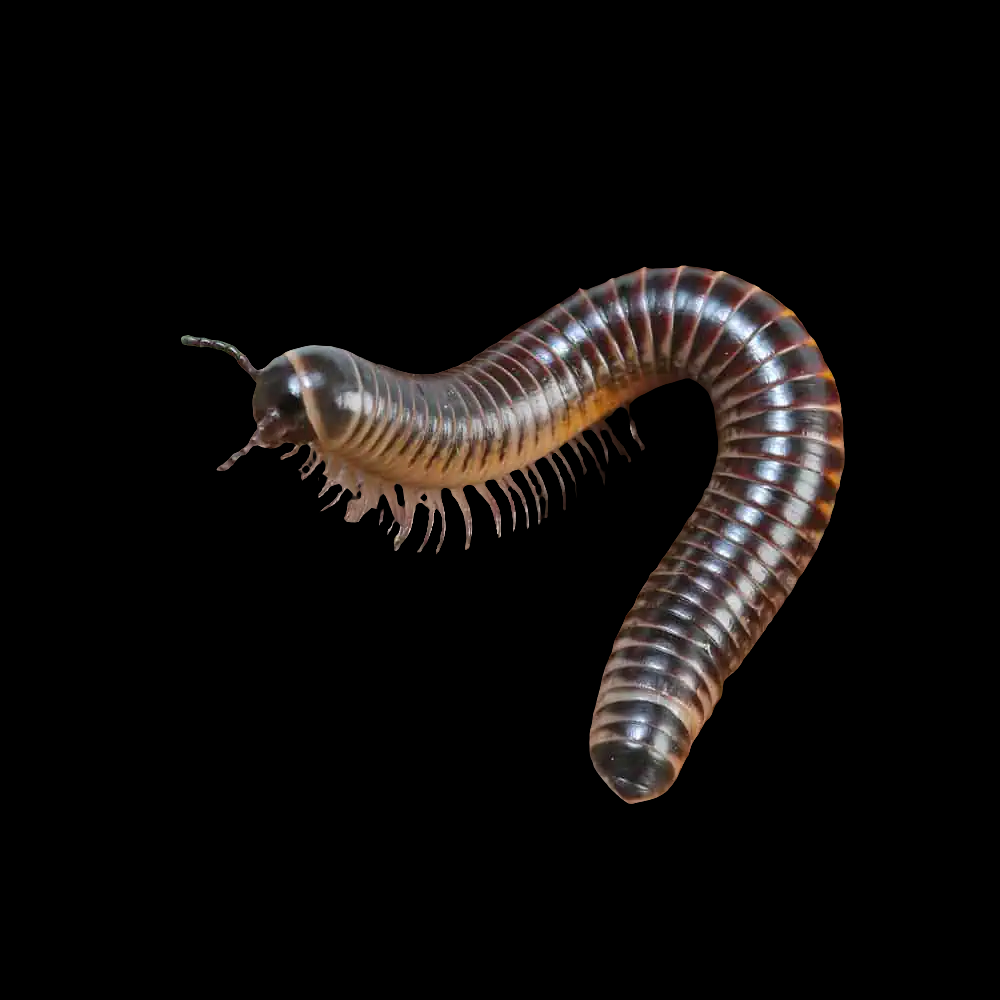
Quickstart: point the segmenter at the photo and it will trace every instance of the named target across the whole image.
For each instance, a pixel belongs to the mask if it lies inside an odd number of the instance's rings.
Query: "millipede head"
[[[218,340],[193,336],[183,336],[180,341],[186,346],[206,347],[222,351],[233,357],[256,382],[252,407],[257,428],[246,445],[218,467],[219,471],[226,471],[241,457],[249,452],[253,447],[274,448],[287,443],[308,444],[315,438],[305,410],[299,377],[285,354],[275,359],[263,369],[256,369],[244,354],[232,345]]]

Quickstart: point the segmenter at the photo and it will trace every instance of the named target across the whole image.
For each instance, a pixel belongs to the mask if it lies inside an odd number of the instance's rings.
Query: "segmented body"
[[[354,492],[345,517],[356,521],[384,495],[400,528],[394,543],[399,547],[410,532],[417,503],[430,507],[426,544],[437,510],[444,516],[440,490],[448,487],[464,513],[468,548],[472,522],[462,487],[474,486],[491,505],[499,535],[501,515],[488,480],[529,503],[512,473],[523,471],[539,517],[548,498],[535,463],[547,457],[559,477],[559,447],[585,448],[600,466],[583,430],[610,431],[603,419],[619,406],[664,383],[690,377],[706,387],[715,407],[719,452],[711,481],[693,514],[638,596],[619,633],[601,683],[590,736],[591,756],[603,779],[627,802],[656,797],[673,783],[698,732],[720,698],[724,680],[735,670],[781,606],[815,551],[831,515],[845,458],[838,391],[819,349],[793,313],[765,292],[729,274],[692,267],[639,270],[575,295],[459,367],[431,376],[411,376],[348,355],[355,377],[352,424],[332,435],[324,425],[324,390],[307,388],[325,349],[305,348],[285,354],[303,381],[305,406],[315,435],[304,475],[325,463],[326,491],[339,484]],[[397,502],[396,483],[403,488],[404,504]]]

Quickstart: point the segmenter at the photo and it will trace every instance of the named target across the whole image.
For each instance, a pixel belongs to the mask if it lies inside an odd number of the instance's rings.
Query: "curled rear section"
[[[615,283],[627,290],[645,283],[647,291],[618,297],[630,302],[632,323],[651,323],[656,367],[699,381],[710,394],[715,408],[719,451],[712,478],[697,508],[640,593],[617,638],[601,684],[590,736],[591,757],[600,775],[625,801],[640,801],[661,795],[674,782],[693,742],[721,696],[724,680],[736,669],[785,600],[814,553],[831,515],[844,461],[843,432],[839,398],[833,378],[813,340],[792,313],[763,292],[731,276],[691,267],[629,275]]]

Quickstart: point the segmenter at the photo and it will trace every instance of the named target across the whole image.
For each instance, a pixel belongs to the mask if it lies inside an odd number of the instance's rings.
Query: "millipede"
[[[616,637],[599,689],[590,732],[590,759],[605,782],[625,802],[647,801],[664,793],[675,781],[693,742],[721,697],[724,680],[737,669],[784,602],[814,554],[831,517],[844,465],[843,423],[838,389],[819,349],[793,312],[760,288],[722,271],[684,266],[636,271],[575,294],[462,365],[433,375],[416,375],[373,364],[341,348],[313,345],[290,350],[258,370],[237,347],[216,339],[187,335],[182,344],[226,351],[254,380],[254,434],[218,469],[225,471],[254,447],[292,446],[282,459],[304,450],[303,480],[321,468],[330,507],[349,492],[344,517],[352,523],[378,507],[398,550],[409,538],[419,504],[428,508],[427,526],[417,551],[426,548],[439,519],[438,552],[445,538],[444,489],[450,492],[464,519],[466,550],[472,541],[472,515],[464,490],[475,489],[488,504],[499,537],[502,503],[507,502],[516,530],[518,500],[527,526],[548,516],[551,502],[564,507],[576,473],[561,448],[568,446],[585,472],[592,464],[604,479],[611,446],[630,459],[606,418],[658,386],[691,378],[708,391],[717,421],[718,453],[708,486],[680,533],[643,587]],[[543,461],[554,473],[560,489],[551,495],[538,468]],[[640,450],[644,447],[630,414],[628,428]]]

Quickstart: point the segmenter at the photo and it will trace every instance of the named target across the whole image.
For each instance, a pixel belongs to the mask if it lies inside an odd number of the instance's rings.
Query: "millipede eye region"
[[[228,352],[254,380],[254,436],[219,469],[225,470],[253,447],[306,449],[302,478],[322,469],[322,494],[350,492],[343,516],[352,523],[381,505],[397,551],[409,538],[419,504],[429,511],[421,552],[441,520],[436,552],[444,545],[447,523],[442,491],[448,490],[462,512],[466,550],[471,544],[473,523],[464,490],[471,486],[488,503],[497,535],[502,535],[501,503],[508,507],[513,531],[520,505],[525,531],[568,504],[568,486],[595,467],[605,479],[611,448],[633,460],[606,420],[611,413],[659,386],[689,378],[704,388],[713,404],[719,448],[709,484],[678,536],[650,576],[617,634],[599,688],[588,741],[596,773],[621,800],[632,803],[658,798],[675,783],[694,741],[721,697],[722,688],[779,610],[814,554],[832,515],[844,465],[843,421],[837,385],[817,346],[793,312],[756,286],[722,271],[683,266],[639,270],[573,295],[459,367],[433,375],[413,375],[376,365],[339,348],[313,345],[290,350],[259,371],[232,344],[188,335],[181,343]],[[538,464],[545,462],[559,487],[551,498]],[[641,451],[644,447],[630,412],[628,430]]]

